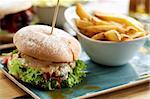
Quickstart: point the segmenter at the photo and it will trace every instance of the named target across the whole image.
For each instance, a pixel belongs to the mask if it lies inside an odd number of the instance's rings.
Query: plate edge
[[[132,87],[140,84],[150,82],[150,77],[148,77],[148,78],[140,80],[130,82],[127,84],[122,85],[115,87],[111,88],[101,91],[90,93],[88,93],[84,95],[74,98],[77,99],[84,99],[89,98],[100,95],[112,92],[124,89]]]

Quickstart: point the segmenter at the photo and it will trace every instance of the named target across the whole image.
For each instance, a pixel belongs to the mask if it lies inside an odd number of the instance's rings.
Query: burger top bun
[[[32,5],[32,0],[0,0],[0,19],[4,17],[6,15],[16,13],[22,11],[23,11],[30,8]]]
[[[78,59],[81,49],[81,47],[78,41],[73,37],[69,35],[69,34],[62,30],[56,28],[55,27],[53,32],[51,35],[51,28],[50,26],[42,25],[30,25],[32,26],[28,26],[21,29],[14,35],[14,43],[20,52],[37,59],[45,61],[56,62],[71,62]]]

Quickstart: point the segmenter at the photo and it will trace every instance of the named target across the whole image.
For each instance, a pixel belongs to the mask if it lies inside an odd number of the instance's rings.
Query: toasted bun
[[[0,19],[4,17],[6,15],[15,13],[28,9],[32,6],[32,0],[0,0]]]
[[[51,28],[50,26],[40,25],[30,25],[32,26],[28,26],[21,29],[16,33],[13,40],[14,40],[14,43],[20,52],[32,57],[36,58],[40,60],[46,61],[57,62],[71,62],[78,59],[81,49],[81,47],[79,43],[75,38],[71,36],[67,33],[62,30],[54,28],[54,30],[52,34],[51,33]]]

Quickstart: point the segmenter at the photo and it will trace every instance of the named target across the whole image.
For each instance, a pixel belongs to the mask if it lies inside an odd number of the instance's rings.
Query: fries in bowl
[[[79,17],[79,19],[76,19],[75,22],[76,25],[81,32],[83,34],[87,36],[92,39],[104,41],[113,41],[115,42],[128,41],[145,36],[146,35],[147,35],[146,31],[143,29],[143,25],[141,23],[134,19],[130,17],[123,15],[111,14],[99,12],[94,12],[93,15],[86,12],[86,11],[80,3],[79,2],[76,6],[76,12]]]

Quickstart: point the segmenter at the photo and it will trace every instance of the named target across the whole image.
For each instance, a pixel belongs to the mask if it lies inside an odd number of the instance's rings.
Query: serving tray
[[[43,91],[32,87],[22,83],[18,81],[13,77],[9,74],[7,68],[3,67],[3,66],[1,63],[0,66],[3,72],[8,78],[25,91],[33,97],[37,99],[59,99],[82,98],[86,98],[91,97],[102,94],[125,88],[137,85],[138,84],[146,82],[150,82],[150,42],[148,41],[147,41],[143,48],[139,51],[139,52],[129,63],[122,66],[117,66],[113,67],[105,66],[92,62],[89,57],[88,57],[84,51],[82,53],[80,59],[84,60],[88,66],[87,69],[88,73],[86,78],[82,81],[82,83],[72,88],[67,88],[59,90],[51,91]]]

